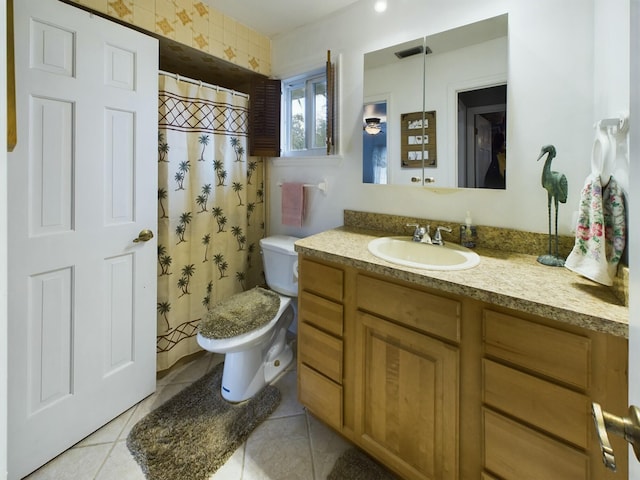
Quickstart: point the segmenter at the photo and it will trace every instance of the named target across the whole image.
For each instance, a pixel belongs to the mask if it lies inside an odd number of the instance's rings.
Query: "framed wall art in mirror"
[[[400,120],[401,126],[401,166],[404,168],[414,168],[437,167],[437,146],[436,123],[436,111],[422,112],[403,113]]]

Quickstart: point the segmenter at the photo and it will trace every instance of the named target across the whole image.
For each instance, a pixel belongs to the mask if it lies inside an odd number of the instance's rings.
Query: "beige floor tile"
[[[336,461],[341,454],[353,444],[345,440],[328,426],[321,422],[308,412],[307,416],[309,429],[309,434],[314,470],[317,479],[326,479]]]
[[[84,447],[76,447],[68,450],[25,478],[25,480],[82,480],[93,479],[103,463],[109,452],[112,448],[112,444],[101,444]]]
[[[280,389],[282,398],[280,404],[270,417],[272,418],[278,418],[303,414],[304,412],[304,408],[297,400],[297,375],[296,370],[288,370],[279,378],[275,384]]]
[[[145,480],[144,474],[130,453],[126,445],[125,441],[118,441],[113,448],[99,472],[95,480]]]
[[[87,437],[78,443],[75,447],[94,445],[104,443],[113,443],[118,439],[137,407],[134,406],[111,421],[92,434]]]
[[[246,443],[243,475],[242,480],[313,480],[313,472],[306,419],[304,415],[280,418],[265,421],[251,434]]]

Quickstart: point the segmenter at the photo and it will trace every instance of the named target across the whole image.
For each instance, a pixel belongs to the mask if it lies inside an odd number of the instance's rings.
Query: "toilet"
[[[279,295],[280,303],[277,313],[271,320],[253,330],[228,338],[211,338],[198,332],[196,341],[205,350],[216,353],[225,354],[224,367],[221,386],[221,396],[229,402],[239,402],[249,399],[274,380],[293,361],[293,352],[286,340],[287,329],[295,323],[297,310],[298,279],[297,266],[297,254],[294,249],[294,243],[300,238],[284,235],[278,235],[260,239],[260,245],[267,286]]]

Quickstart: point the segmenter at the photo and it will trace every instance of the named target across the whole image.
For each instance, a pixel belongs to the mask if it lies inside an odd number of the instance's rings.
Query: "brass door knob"
[[[616,471],[616,466],[614,453],[607,434],[608,431],[623,438],[630,443],[637,458],[640,459],[640,409],[633,405],[629,407],[629,417],[619,417],[602,410],[601,406],[597,402],[592,402],[592,414],[605,466],[611,470]]]
[[[132,241],[135,243],[142,242],[146,242],[152,239],[154,236],[152,231],[148,229],[143,229],[145,230],[140,231],[139,236]]]

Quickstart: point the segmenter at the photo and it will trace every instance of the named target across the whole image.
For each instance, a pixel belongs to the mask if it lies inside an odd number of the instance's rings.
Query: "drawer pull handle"
[[[612,471],[616,471],[616,466],[614,453],[608,437],[608,431],[623,438],[632,445],[636,458],[640,459],[640,409],[635,406],[629,406],[629,417],[621,417],[614,415],[602,410],[601,405],[593,401],[592,406],[592,414],[602,453],[604,465]]]

